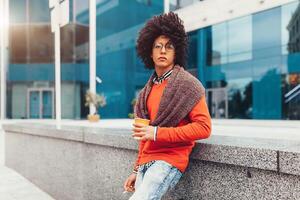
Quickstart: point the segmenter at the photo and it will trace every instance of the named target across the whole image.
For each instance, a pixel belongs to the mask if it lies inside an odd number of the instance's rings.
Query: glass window
[[[178,9],[183,8],[187,6],[189,6],[197,2],[199,2],[199,0],[170,0],[169,3],[170,1],[169,5],[170,3],[170,10],[173,11]]]
[[[28,4],[28,0],[11,0],[9,1],[10,13],[9,11],[10,16],[9,21],[10,19],[10,23],[24,23],[28,20],[27,16],[28,14],[25,9]]]
[[[88,8],[89,3],[85,1],[79,0],[73,0],[71,1],[70,2],[72,10],[71,8],[70,11],[70,17],[74,23],[75,23],[83,25],[83,24],[88,26],[89,24],[89,6]],[[97,1],[98,2],[99,0]],[[104,0],[101,0],[102,1]]]
[[[275,68],[270,68],[267,72],[260,76],[254,77],[253,86],[253,118],[258,119],[281,119],[282,117],[282,111],[281,106],[282,102],[281,97],[281,76],[278,72],[278,71],[275,66]]]
[[[253,14],[253,28],[252,26],[253,32],[253,57],[256,58],[264,58],[274,56],[280,56],[281,54],[281,29],[280,25],[281,17],[281,7],[277,7],[272,9]]]
[[[282,54],[286,54],[291,53],[300,52],[299,40],[300,40],[299,28],[300,22],[299,24],[300,18],[300,14],[299,16],[300,10],[300,4],[299,2],[295,2],[282,6],[281,11],[281,35],[282,33],[281,42],[282,48],[281,50]]]
[[[213,117],[218,118],[226,117],[231,118],[274,119],[299,119],[299,109],[300,85],[299,81],[300,65],[300,38],[298,33],[299,29],[300,6],[299,0],[295,2],[256,13],[251,15],[214,25],[198,31],[206,30],[207,43],[202,44],[199,48],[207,50],[207,63],[204,69],[200,71],[200,76],[204,76],[206,81],[208,104]]]
[[[89,1],[73,0],[70,3],[70,23],[61,28],[61,60],[62,64],[61,69],[61,106],[62,119],[86,119],[90,108],[85,106],[85,94],[89,87]]]
[[[228,63],[246,60],[250,60],[252,57],[252,15],[232,20],[228,22]]]
[[[208,58],[206,63],[210,66],[223,64],[235,62],[239,61],[250,60],[252,57],[252,15],[232,20],[222,23],[211,26],[208,37],[207,44],[208,48],[207,55]]]
[[[227,118],[248,119],[252,119],[252,78],[248,78],[243,78],[233,79],[214,81],[208,81],[207,86],[206,93],[208,105],[210,112],[213,118]]]
[[[28,23],[21,21],[11,22],[10,29],[10,52],[9,75],[7,78],[7,118],[55,118],[55,97],[54,42],[54,33],[51,32],[51,28],[49,16],[49,2],[45,0],[37,2],[32,0],[27,0],[25,4],[19,8],[29,16]],[[88,108],[84,106],[84,96],[89,84],[89,67],[88,46],[89,30],[88,21],[80,23],[76,21],[76,16],[74,16],[69,24],[61,28],[61,104],[62,119],[76,119],[85,118],[88,112]],[[88,18],[88,1],[78,1],[74,2],[70,0],[70,12],[80,15],[84,11],[87,20]],[[14,7],[10,5],[10,12],[11,16],[18,16],[18,10]],[[78,6],[75,2],[81,2]],[[75,8],[80,8],[78,12]]]
[[[282,89],[282,110],[283,114],[282,118],[284,119],[295,120],[300,120],[300,73],[290,73],[292,74],[282,75],[282,85],[281,83]]]
[[[27,0],[29,4],[29,20],[31,23],[38,22],[50,22],[50,15],[49,4],[49,0]]]
[[[232,79],[228,80],[227,91],[228,89],[228,94],[229,114],[229,118],[250,119],[252,118],[252,79],[250,78],[242,78],[238,79]]]
[[[218,24],[211,27],[211,35],[210,40],[206,41],[209,43],[208,46],[211,46],[211,50],[209,50],[208,55],[210,55],[210,57],[208,57],[208,65],[213,66],[213,65],[217,65],[227,63],[228,47],[228,40],[227,23],[220,23],[222,24]]]
[[[198,52],[198,48],[197,31],[193,31],[195,32],[191,32],[187,35],[189,35],[189,43],[188,56],[188,60],[186,68],[188,71],[196,77],[198,77],[197,62]]]
[[[10,48],[9,57],[9,64],[8,68],[6,100],[7,102],[7,118],[18,118],[22,119],[29,118],[53,118],[55,117],[54,108],[55,103],[53,98],[54,82],[54,70],[53,59],[54,51],[53,46],[54,42],[50,27],[48,1],[43,0],[39,2],[33,1],[14,1],[10,1],[10,15],[12,20],[10,22],[10,29],[9,44]],[[48,108],[47,110],[43,109],[46,103]]]

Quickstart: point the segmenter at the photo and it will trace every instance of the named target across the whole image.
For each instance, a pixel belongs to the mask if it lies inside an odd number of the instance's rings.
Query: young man
[[[137,118],[150,119],[150,125],[134,124],[133,132],[132,136],[140,138],[139,150],[137,159],[132,173],[127,179],[124,184],[124,190],[134,193],[129,200],[159,200],[170,189],[174,187],[177,183],[186,169],[189,161],[189,156],[195,144],[195,140],[204,139],[210,137],[211,127],[211,120],[205,100],[205,91],[200,81],[184,70],[187,52],[188,40],[182,21],[175,13],[171,13],[155,16],[149,20],[145,26],[140,32],[137,42],[137,52],[147,68],[156,70],[140,93],[135,108],[135,114]]]

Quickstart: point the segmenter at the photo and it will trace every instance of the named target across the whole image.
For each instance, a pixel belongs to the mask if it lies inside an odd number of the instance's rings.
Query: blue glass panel
[[[197,68],[197,64],[198,48],[198,35],[197,31],[194,31],[189,33],[189,42],[188,59],[188,63],[186,67],[188,69],[193,69]]]
[[[30,19],[29,19],[31,23],[38,22],[50,22],[50,13],[49,4],[49,0],[29,0],[29,13]]]
[[[215,88],[228,88],[229,117],[263,119],[300,119],[300,90],[297,94],[297,87],[300,87],[300,55],[300,38],[296,37],[300,21],[297,17],[300,10],[299,2],[295,2],[240,18],[229,21],[199,30],[197,31],[203,33],[207,31],[206,35],[207,39],[206,45],[200,45],[198,51],[203,53],[198,56],[198,59],[207,55],[208,59],[205,66],[200,63],[198,67],[204,67],[204,70],[199,69],[200,75],[205,76],[206,85],[210,88],[210,93]],[[247,109],[241,110],[244,105],[242,98],[245,91],[252,100]],[[294,90],[293,99],[288,102],[285,95]],[[218,38],[223,38],[223,51],[220,43],[215,44]],[[224,53],[219,53],[219,62],[215,62],[216,60],[214,55],[216,51]],[[220,33],[215,31],[223,26],[223,31],[228,31],[228,33]],[[228,63],[225,58],[222,62],[222,57],[228,57]],[[203,35],[199,34],[198,41]],[[205,49],[208,51],[203,50],[199,51],[199,49]]]
[[[45,118],[52,118],[53,116],[52,117],[53,106],[52,95],[53,95],[51,91],[43,91],[42,94],[43,99],[41,100],[43,101],[42,104],[42,109],[43,107],[42,113],[42,117]]]
[[[172,11],[183,8],[189,6],[190,6],[200,0],[169,0],[170,11]],[[151,1],[149,0],[142,0],[145,1]]]
[[[229,21],[228,24],[228,61],[229,63],[246,60],[250,60],[252,57],[252,16],[250,15],[251,16],[247,16]]]
[[[208,42],[212,44],[207,45],[211,47],[211,48],[210,52],[208,52],[211,57],[208,58],[208,65],[214,65],[223,64],[228,62],[228,39],[227,23],[220,23],[222,24],[218,24],[211,27],[211,36],[208,41]]]
[[[40,95],[39,91],[32,91],[34,92],[30,92],[30,98],[29,96],[30,100],[29,98],[30,104],[30,109],[29,107],[30,111],[29,110],[30,114],[30,118],[40,118]]]
[[[61,29],[61,43],[62,65],[61,69],[62,91],[62,96],[61,100],[62,108],[62,119],[86,119],[89,112],[89,107],[85,107],[85,93],[89,86],[89,14],[89,1],[77,0],[70,0],[70,17],[72,22]]]
[[[294,1],[296,2],[292,3],[282,6],[281,11],[281,32],[282,36],[281,40],[282,50],[282,54],[292,53],[293,52],[300,51],[300,42],[299,39],[297,44],[297,32],[299,36],[300,28],[300,24],[299,15],[296,14],[300,12],[300,5],[299,1]],[[299,47],[297,49],[297,45],[298,43]]]
[[[72,2],[73,8],[70,12],[71,19],[75,19],[74,18],[76,19],[71,21],[76,21],[74,22],[86,25],[89,25],[89,1],[77,0],[72,0],[71,2]]]
[[[229,118],[250,119],[252,118],[252,88],[252,79],[250,78],[242,78],[238,79],[232,79],[228,80],[227,84],[228,98],[228,103],[229,111],[228,116]]]
[[[280,56],[281,54],[281,26],[279,22],[281,21],[281,9],[282,8],[279,7],[272,9],[254,14],[253,17],[253,56],[255,59],[258,58],[262,58],[272,56]]]
[[[264,76],[256,78],[253,82],[253,118],[256,119],[281,119],[282,110],[281,107],[281,75],[275,70],[277,69],[270,69]]]
[[[10,0],[9,2],[10,12],[9,10],[10,18],[10,23],[25,23],[26,21],[26,0]]]

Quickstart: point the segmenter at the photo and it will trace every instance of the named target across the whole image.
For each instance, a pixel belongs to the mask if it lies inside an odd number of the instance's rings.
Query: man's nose
[[[162,46],[161,51],[161,53],[165,53],[166,51],[166,50],[165,46]]]

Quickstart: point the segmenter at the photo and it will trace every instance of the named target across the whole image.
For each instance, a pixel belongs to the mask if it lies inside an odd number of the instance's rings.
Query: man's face
[[[155,40],[153,44],[152,53],[152,55],[151,56],[155,65],[155,67],[162,68],[167,68],[174,65],[175,57],[175,48],[173,44],[171,42],[169,38],[163,35],[162,35],[155,39]]]

